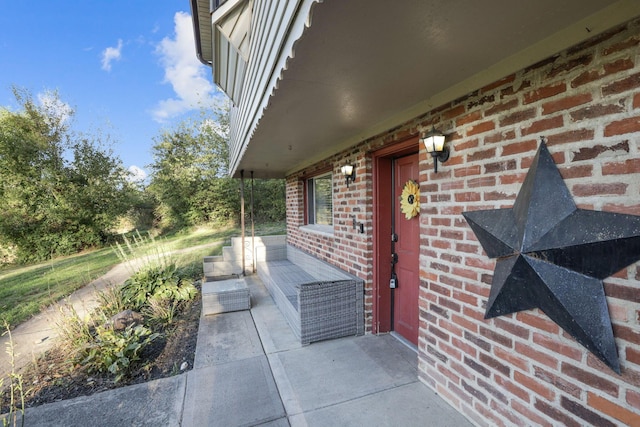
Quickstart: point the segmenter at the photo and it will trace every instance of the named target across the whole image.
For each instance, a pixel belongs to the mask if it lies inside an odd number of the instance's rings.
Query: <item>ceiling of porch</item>
[[[412,118],[488,84],[640,14],[640,1],[579,0],[492,1],[460,0],[351,0],[347,1],[327,0],[312,9],[311,25],[296,44],[295,52],[256,129],[236,170],[254,171],[256,177],[282,177]]]

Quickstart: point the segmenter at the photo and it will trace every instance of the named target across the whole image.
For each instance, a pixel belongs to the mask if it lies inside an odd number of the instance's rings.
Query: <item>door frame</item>
[[[372,333],[379,333],[390,332],[392,328],[391,319],[391,290],[389,286],[389,280],[391,276],[391,248],[392,212],[388,203],[391,199],[393,190],[392,185],[393,158],[419,152],[419,135],[414,135],[404,140],[372,152],[373,175],[372,179],[373,189],[373,284]]]

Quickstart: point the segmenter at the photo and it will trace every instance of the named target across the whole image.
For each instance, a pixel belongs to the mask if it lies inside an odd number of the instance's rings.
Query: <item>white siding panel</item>
[[[240,102],[232,108],[231,115],[230,143],[230,171],[234,174],[245,149],[277,85],[288,59],[293,55],[293,44],[299,39],[307,25],[312,6],[320,0],[279,1],[263,0],[255,0],[252,17],[249,59],[245,73],[245,84],[241,86]]]

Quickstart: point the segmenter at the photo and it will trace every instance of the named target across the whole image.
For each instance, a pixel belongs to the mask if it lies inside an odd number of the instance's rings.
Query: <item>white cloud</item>
[[[172,85],[175,97],[159,101],[157,105],[152,112],[154,119],[159,122],[163,122],[169,119],[194,109],[211,105],[215,91],[206,68],[196,57],[193,27],[190,15],[184,12],[177,12],[174,17],[175,29],[174,38],[164,37],[155,50],[160,56],[160,61],[165,72],[164,82]]]
[[[60,124],[65,124],[69,122],[74,112],[73,108],[71,106],[60,99],[58,93],[54,91],[47,91],[36,95],[41,106],[48,112],[48,116],[57,118]]]
[[[106,71],[111,71],[111,64],[113,61],[117,61],[121,59],[121,55],[123,44],[123,40],[119,39],[116,47],[107,47],[102,53],[102,69]]]
[[[146,172],[141,168],[135,165],[131,165],[128,169],[129,173],[130,173],[129,177],[129,181],[132,182],[140,182],[144,181],[147,177],[148,176]]]

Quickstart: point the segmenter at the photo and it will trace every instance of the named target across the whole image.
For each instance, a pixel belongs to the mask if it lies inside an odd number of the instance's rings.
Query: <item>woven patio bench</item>
[[[298,339],[304,344],[347,336],[364,334],[364,281],[289,245],[277,245],[256,248],[257,272]]]

